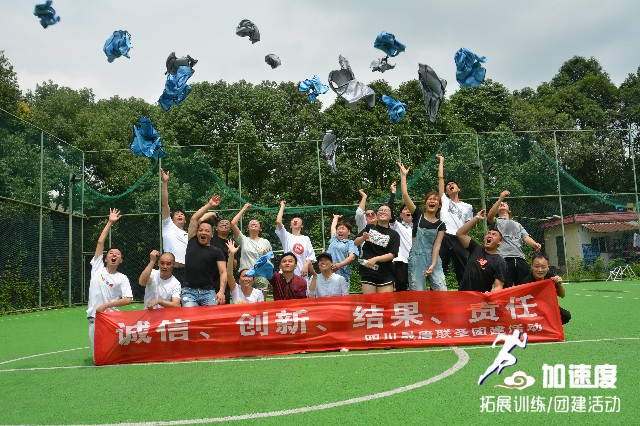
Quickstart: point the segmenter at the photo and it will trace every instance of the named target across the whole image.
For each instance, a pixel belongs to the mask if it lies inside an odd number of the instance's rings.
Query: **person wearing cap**
[[[349,285],[345,279],[340,275],[332,271],[333,260],[330,253],[326,252],[317,255],[317,262],[320,273],[319,275],[311,264],[309,270],[311,275],[311,279],[307,293],[307,297],[318,297],[345,296],[349,294]]]
[[[350,264],[359,256],[359,251],[351,239],[349,239],[352,225],[345,221],[338,221],[343,215],[334,214],[331,226],[331,237],[329,246],[327,251],[335,262],[331,265],[331,270],[345,279],[348,285],[350,283],[351,271]]]
[[[238,266],[239,270],[251,269],[260,256],[272,249],[270,242],[264,238],[260,237],[261,227],[261,223],[256,219],[251,219],[247,225],[248,236],[244,235],[238,226],[240,219],[243,215],[252,205],[247,202],[238,213],[232,219],[230,223],[232,233],[236,242],[241,249],[239,264]],[[262,291],[265,299],[266,299],[269,287],[269,281],[263,277],[254,277],[253,287]]]
[[[467,222],[456,232],[462,246],[469,252],[469,258],[465,269],[463,278],[459,284],[458,291],[470,291],[485,292],[498,291],[503,289],[507,266],[505,261],[498,253],[498,248],[502,242],[502,236],[498,230],[492,229],[487,232],[483,240],[483,245],[479,244],[473,240],[467,235],[473,227],[485,219],[485,210],[481,209],[473,219]]]
[[[185,259],[188,242],[189,241],[188,234],[184,229],[186,222],[186,215],[184,211],[180,209],[176,209],[172,212],[170,211],[168,189],[168,182],[170,178],[170,172],[165,172],[161,167],[161,198],[162,206],[161,211],[163,248],[164,252],[168,252],[173,254],[175,258],[175,262],[173,270],[173,275],[183,286],[185,283]],[[206,221],[217,216],[215,212],[206,212],[200,219],[200,221]]]
[[[473,209],[470,204],[463,202],[459,199],[460,188],[454,180],[448,180],[445,185],[444,174],[444,157],[440,154],[435,155],[439,159],[438,176],[438,190],[441,201],[440,219],[445,223],[446,229],[439,253],[444,273],[446,274],[450,262],[453,262],[457,282],[460,284],[464,274],[467,261],[468,253],[461,244],[456,235],[457,231],[467,222],[473,218]]]
[[[541,244],[537,243],[527,232],[519,222],[510,219],[511,210],[509,204],[504,200],[511,193],[507,190],[504,190],[489,211],[487,215],[487,220],[489,225],[494,225],[496,229],[500,231],[503,237],[503,242],[498,249],[498,253],[504,258],[507,263],[508,270],[505,279],[505,288],[523,283],[524,278],[528,275],[530,271],[522,248],[523,242],[539,252],[541,249]]]

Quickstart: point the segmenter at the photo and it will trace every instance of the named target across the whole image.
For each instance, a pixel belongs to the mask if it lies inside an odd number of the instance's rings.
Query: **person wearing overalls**
[[[411,213],[413,218],[413,242],[409,256],[408,264],[409,274],[409,290],[420,291],[425,291],[427,278],[431,290],[440,291],[447,291],[446,283],[439,252],[446,228],[445,223],[438,219],[437,214],[441,206],[440,199],[437,193],[431,192],[426,195],[422,210],[416,207],[408,194],[407,179],[409,169],[398,163],[401,173],[401,186],[404,203]]]

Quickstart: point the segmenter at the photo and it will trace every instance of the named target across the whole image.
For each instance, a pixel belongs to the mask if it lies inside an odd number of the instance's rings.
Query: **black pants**
[[[450,262],[453,261],[454,268],[457,282],[460,283],[463,277],[468,257],[468,252],[461,244],[456,236],[445,233],[442,242],[439,253],[440,258],[442,262],[443,271],[446,275],[448,267]]]
[[[566,324],[570,321],[571,317],[571,315],[569,311],[560,307],[559,307],[562,324]]]
[[[408,263],[400,261],[393,261],[393,271],[395,279],[395,291],[399,292],[400,291],[408,291]]]
[[[525,259],[518,257],[505,257],[504,259],[507,264],[507,276],[505,277],[504,288],[507,288],[516,285],[522,284],[523,280],[531,273],[530,268]]]

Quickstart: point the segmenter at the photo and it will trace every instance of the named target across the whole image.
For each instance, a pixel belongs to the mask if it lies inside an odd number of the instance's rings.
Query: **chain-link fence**
[[[399,179],[398,160],[410,168],[409,193],[418,206],[428,191],[437,191],[437,152],[444,156],[445,179],[454,179],[462,189],[461,199],[472,204],[475,211],[491,207],[503,190],[508,190],[512,218],[519,221],[550,258],[550,264],[569,280],[604,279],[614,266],[640,264],[640,236],[638,232],[638,193],[632,130],[576,131],[394,136],[340,139],[336,156],[337,172],[333,172],[323,158],[319,140],[178,147],[166,147],[167,157],[157,164],[143,158],[132,160],[129,150],[95,152],[81,151],[30,126],[17,125],[10,129],[0,129],[0,211],[4,222],[0,232],[0,312],[85,303],[88,294],[89,262],[111,206],[121,209],[124,217],[113,227],[107,245],[122,247],[124,262],[119,269],[131,279],[135,300],[143,299],[143,288],[134,284],[147,263],[149,251],[161,248],[160,223],[161,198],[160,167],[170,172],[169,191],[171,209],[179,207],[189,214],[204,205],[213,193],[221,194],[220,216],[231,219],[246,201],[253,205],[242,221],[257,218],[262,222],[262,234],[277,250],[281,246],[273,232],[280,199],[286,196],[285,227],[294,215],[304,218],[304,233],[311,237],[316,252],[327,249],[332,214],[340,214],[353,223],[353,215],[359,200],[358,188],[364,188],[369,196],[367,206],[374,208],[390,198],[389,184]],[[100,165],[109,164],[116,178],[100,176]],[[479,238],[484,230],[481,226],[472,235]],[[403,204],[398,184],[397,205]],[[528,257],[533,249],[526,247]]]

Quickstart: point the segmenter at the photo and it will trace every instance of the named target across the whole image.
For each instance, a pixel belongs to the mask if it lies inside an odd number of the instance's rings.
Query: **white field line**
[[[197,363],[233,363],[283,361],[291,361],[305,359],[312,359],[354,357],[361,357],[407,355],[423,353],[449,351],[449,347],[434,347],[417,350],[398,349],[394,350],[381,350],[374,352],[347,352],[299,355],[272,356],[268,357],[226,358],[198,360],[120,364],[100,366],[86,365],[40,367],[5,369],[0,369],[0,373],[59,370],[93,368],[125,368],[143,366],[166,365],[185,365]],[[528,346],[585,343],[593,343],[617,341],[639,341],[640,337],[622,337],[620,338],[592,339],[557,342],[544,342],[528,343]],[[89,347],[84,347],[45,353],[28,356],[0,362],[0,365],[31,358],[84,349],[89,349]],[[491,345],[477,345],[465,346],[464,350],[492,349]]]

